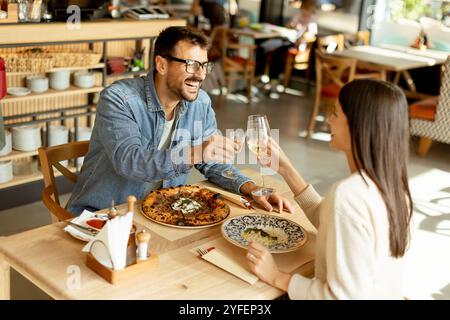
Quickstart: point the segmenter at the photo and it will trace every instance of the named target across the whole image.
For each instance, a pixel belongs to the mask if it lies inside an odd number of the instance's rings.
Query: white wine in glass
[[[251,115],[248,117],[247,128],[247,143],[249,150],[256,154],[260,158],[264,157],[267,153],[268,146],[270,139],[270,129],[268,121],[266,115]],[[261,171],[262,184],[262,188],[256,189],[251,193],[256,196],[265,196],[273,194],[275,191],[275,189],[265,187],[264,182],[264,176]]]

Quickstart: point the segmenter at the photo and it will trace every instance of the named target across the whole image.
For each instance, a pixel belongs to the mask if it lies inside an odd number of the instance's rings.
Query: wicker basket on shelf
[[[4,59],[5,61],[6,72],[36,72],[34,73],[46,72],[54,67],[54,60],[51,55],[44,56],[42,55],[33,55],[21,53],[0,53],[0,57]]]
[[[97,53],[87,52],[53,52],[48,54],[52,56],[54,60],[54,67],[84,67],[93,66],[99,63],[101,59],[102,55]]]
[[[65,67],[87,67],[96,65],[101,61],[102,54],[89,51],[87,52],[52,52],[48,50],[44,51],[41,49],[29,49],[22,52],[10,53],[0,53],[0,57],[5,60],[6,70],[8,72],[33,72],[38,73],[47,72],[56,67],[64,68]]]

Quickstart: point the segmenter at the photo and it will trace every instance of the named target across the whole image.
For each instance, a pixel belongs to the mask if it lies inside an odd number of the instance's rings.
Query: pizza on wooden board
[[[141,205],[142,213],[149,219],[159,223],[177,226],[189,226],[198,227],[216,224],[227,218],[230,212],[230,208],[225,202],[221,195],[208,189],[197,186],[186,185],[177,187],[166,188],[152,191],[144,198]]]

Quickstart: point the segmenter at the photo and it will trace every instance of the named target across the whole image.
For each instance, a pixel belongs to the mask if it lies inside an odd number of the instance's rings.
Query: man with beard
[[[207,74],[211,72],[213,65],[207,59],[208,39],[203,35],[183,27],[169,27],[161,32],[155,43],[154,56],[154,70],[142,78],[121,80],[104,89],[98,102],[96,118],[88,152],[68,205],[69,211],[78,215],[85,209],[96,210],[108,207],[113,199],[117,203],[124,203],[130,194],[142,199],[152,190],[185,184],[190,171],[193,166],[197,169],[210,181],[226,189],[251,196],[251,191],[260,188],[231,164],[238,146],[234,142],[217,133],[216,121],[210,98],[200,87]],[[265,197],[253,196],[254,200],[271,212],[273,203],[279,211],[285,209],[292,212],[292,208],[288,201],[276,194]],[[237,174],[235,179],[224,178],[220,173],[226,169],[231,169]]]

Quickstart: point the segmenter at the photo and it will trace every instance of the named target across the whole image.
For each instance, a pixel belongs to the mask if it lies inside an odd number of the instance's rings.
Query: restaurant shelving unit
[[[83,126],[92,127],[95,117],[95,108],[99,92],[106,86],[119,79],[138,77],[146,74],[150,68],[151,52],[154,40],[160,31],[166,27],[174,25],[181,26],[186,25],[186,21],[181,19],[163,19],[143,21],[121,19],[117,20],[103,20],[92,22],[81,22],[81,29],[68,29],[66,23],[16,24],[3,24],[0,30],[0,53],[15,52],[25,48],[36,47],[46,48],[50,46],[64,48],[64,52],[88,50],[102,55],[101,62],[88,66],[51,68],[44,73],[62,70],[76,71],[81,70],[89,70],[96,71],[96,83],[94,87],[86,89],[72,86],[65,90],[58,90],[50,89],[43,93],[33,93],[20,97],[8,95],[0,101],[0,107],[5,118],[5,128],[22,124],[44,123],[65,125],[70,128],[77,126]],[[0,210],[39,199],[42,188],[42,173],[38,172],[24,176],[15,176],[13,180],[0,184]],[[107,70],[107,58],[113,56],[126,56],[131,57],[131,53],[145,47],[144,62],[146,70],[108,75]],[[7,72],[7,79],[8,87],[17,86],[25,86],[25,76],[36,74],[36,72]],[[37,159],[37,151],[24,152],[14,150],[10,154],[0,157],[0,161],[17,161],[29,158]],[[75,107],[85,107],[85,116],[81,116],[79,109],[71,110]],[[22,115],[30,115],[35,113],[39,116],[20,117]],[[17,194],[21,194],[19,202],[15,199]],[[18,188],[22,188],[24,192],[17,193]],[[74,114],[77,119],[75,124]]]

